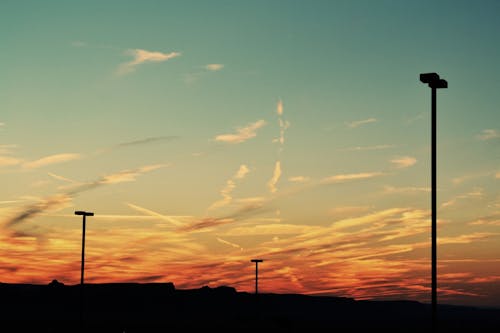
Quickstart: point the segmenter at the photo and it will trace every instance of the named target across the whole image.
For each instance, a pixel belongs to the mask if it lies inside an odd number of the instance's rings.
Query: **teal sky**
[[[500,44],[499,1],[101,1],[1,1],[0,6],[0,208],[4,247],[0,247],[0,270],[14,271],[6,282],[48,282],[58,274],[69,283],[76,283],[78,272],[57,266],[56,254],[76,246],[80,227],[72,214],[75,209],[95,210],[94,238],[107,239],[105,247],[114,252],[113,237],[133,247],[158,259],[141,259],[139,269],[122,266],[120,272],[131,281],[154,275],[182,286],[232,284],[243,290],[251,290],[251,283],[239,276],[241,269],[211,277],[193,278],[168,274],[171,262],[197,265],[202,253],[225,262],[243,263],[254,254],[274,258],[269,265],[267,291],[335,294],[363,298],[405,297],[427,301],[427,271],[416,264],[428,260],[428,230],[419,225],[428,219],[430,196],[430,89],[418,81],[419,72],[437,72],[449,82],[449,89],[438,91],[438,194],[442,267],[442,297],[450,303],[500,305],[500,271],[498,267],[500,248],[500,112]],[[325,256],[320,245],[305,239],[320,238],[343,225],[350,218],[357,227],[342,232],[344,240],[332,240],[331,251],[344,241],[357,246],[342,259]],[[161,237],[163,230],[194,246],[170,254],[168,239],[146,246],[148,237]],[[408,285],[381,286],[383,272],[394,260],[402,265],[393,271],[395,280],[408,279]],[[53,260],[49,268],[25,264],[35,249]],[[95,269],[88,274],[97,281],[119,280],[117,271]],[[355,287],[365,284],[360,267],[372,270],[373,293]],[[349,278],[335,271],[335,259],[360,263],[346,268]],[[380,250],[381,255],[365,266],[360,252]],[[304,245],[284,269],[291,243]],[[356,243],[355,239],[367,234],[379,237]],[[68,264],[79,259],[77,253],[62,260]],[[403,231],[408,233],[400,238],[383,238]],[[303,262],[304,253],[319,254]],[[129,234],[114,234],[112,230],[130,230]],[[206,230],[198,223],[211,220]],[[65,238],[64,229],[75,233]],[[391,253],[404,246],[412,249]],[[145,238],[134,239],[133,231]]]

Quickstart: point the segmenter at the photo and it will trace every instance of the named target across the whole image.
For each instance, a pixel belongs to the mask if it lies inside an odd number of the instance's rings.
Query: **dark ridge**
[[[294,332],[358,332],[373,331],[396,332],[428,332],[431,327],[431,305],[412,301],[357,301],[352,298],[302,295],[298,294],[256,294],[236,291],[233,287],[224,286],[213,288],[206,286],[198,289],[178,290],[173,283],[120,283],[88,284],[84,286],[83,318],[81,318],[81,285],[65,285],[55,280],[47,285],[17,284],[0,283],[0,328],[2,332],[182,332],[196,330],[209,331],[213,330],[238,332],[263,331]],[[440,332],[498,332],[500,327],[500,309],[491,309],[461,306],[439,305]]]

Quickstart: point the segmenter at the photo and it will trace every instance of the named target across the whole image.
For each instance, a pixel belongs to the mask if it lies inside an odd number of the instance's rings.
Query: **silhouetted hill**
[[[259,331],[302,332],[320,331],[329,332],[354,332],[382,330],[386,332],[430,332],[430,305],[412,301],[356,301],[350,298],[310,296],[295,294],[262,294],[256,295],[237,291],[232,287],[204,288],[189,290],[176,290],[172,283],[111,283],[107,284],[86,284],[84,288],[84,314],[83,321],[86,332],[172,332],[191,331],[195,329],[242,332]],[[80,316],[81,302],[79,285],[66,286],[53,280],[49,285],[10,284],[0,284],[0,332],[78,332],[82,324]],[[440,305],[439,310],[441,332],[500,332],[500,309],[487,309],[471,307]]]

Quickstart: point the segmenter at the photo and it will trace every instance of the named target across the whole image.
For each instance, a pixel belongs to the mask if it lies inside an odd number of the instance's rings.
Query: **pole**
[[[257,296],[258,292],[258,263],[256,260],[255,265],[255,293]]]
[[[81,272],[80,293],[80,320],[82,329],[83,329],[84,317],[83,312],[84,314],[84,290],[83,292],[84,286],[84,268],[85,248],[85,244],[86,222],[86,215],[83,215],[82,234],[82,242],[81,263]]]
[[[431,154],[432,174],[431,178],[432,196],[431,202],[432,210],[432,241],[432,295],[432,327],[434,332],[437,332],[437,150],[437,131],[436,92],[436,88],[432,87],[432,98],[431,105],[432,109],[431,120],[431,130],[432,150]]]

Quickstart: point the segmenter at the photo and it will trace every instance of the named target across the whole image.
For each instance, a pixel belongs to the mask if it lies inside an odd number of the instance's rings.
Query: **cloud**
[[[135,71],[137,66],[145,63],[154,62],[163,62],[179,56],[182,54],[178,52],[163,53],[159,52],[149,51],[141,49],[130,49],[125,52],[125,54],[133,56],[133,60],[122,64],[118,67],[117,74],[122,75]]]
[[[158,136],[154,137],[150,137],[142,139],[131,141],[125,142],[118,144],[115,146],[116,148],[134,146],[147,144],[156,142],[165,141],[170,141],[175,140],[179,138],[178,136]]]
[[[235,134],[223,134],[215,136],[215,141],[236,144],[241,143],[255,137],[256,135],[256,131],[267,124],[264,120],[259,120],[254,123],[251,123],[244,127],[237,128]]]
[[[0,127],[5,126],[5,123],[1,122],[0,123]]]
[[[228,245],[235,248],[242,250],[244,249],[239,245],[228,241],[218,237],[216,237],[217,241],[223,244]]]
[[[378,172],[366,172],[364,173],[342,174],[340,174],[323,178],[320,183],[325,184],[340,183],[348,181],[355,180],[369,179],[381,176],[384,173]]]
[[[231,195],[232,192],[236,186],[235,181],[243,179],[249,171],[249,169],[246,165],[242,164],[234,175],[230,179],[226,181],[226,185],[220,192],[222,199],[217,201],[211,205],[208,209],[210,210],[226,206],[231,203],[233,199]]]
[[[250,170],[249,169],[246,165],[242,164],[243,165],[240,165],[239,169],[235,175],[234,178],[237,179],[242,179],[248,174]]]
[[[172,224],[177,227],[184,225],[184,223],[180,221],[179,220],[179,216],[172,216],[164,215],[148,209],[139,206],[134,204],[128,203],[126,205],[135,210],[153,217],[160,218],[158,219],[164,220]]]
[[[280,117],[283,113],[283,104],[281,99],[280,99],[277,104],[277,113]]]
[[[59,175],[50,172],[46,173],[51,177],[57,180],[63,181],[64,182],[73,183],[77,183],[76,181]]]
[[[281,176],[281,165],[280,161],[276,161],[274,170],[272,178],[269,181],[267,185],[269,190],[271,193],[275,193],[277,190],[276,185],[279,180]]]
[[[0,144],[0,154],[10,154],[14,148],[17,148],[17,145],[13,144]]]
[[[218,71],[222,69],[223,69],[224,65],[222,64],[217,64],[213,63],[215,64],[207,64],[205,67],[206,70],[213,71]]]
[[[87,46],[87,43],[83,42],[84,41],[80,41],[76,40],[78,41],[73,41],[69,44],[71,44],[71,46],[76,47],[83,47]]]
[[[21,160],[17,158],[5,156],[0,156],[0,167],[8,166],[12,166],[17,165],[22,163],[22,160]]]
[[[408,156],[402,156],[404,157],[395,158],[390,161],[390,162],[394,164],[396,168],[406,168],[412,166],[417,162],[416,158]]]
[[[497,179],[500,179],[500,171],[497,171],[495,175],[496,180]]]
[[[484,196],[483,189],[479,187],[475,187],[471,192],[465,193],[461,195],[456,196],[442,204],[441,207],[445,208],[446,207],[454,206],[459,200],[477,198],[481,198]]]
[[[157,164],[153,165],[144,166],[134,170],[124,170],[117,173],[112,174],[103,176],[98,182],[98,184],[115,184],[124,182],[128,182],[135,181],[136,177],[144,173],[152,171],[169,166],[169,164]]]
[[[23,163],[23,167],[27,169],[35,169],[43,167],[54,164],[58,164],[75,160],[82,158],[82,154],[70,153],[61,153],[63,154],[58,154],[47,156],[37,160]]]
[[[280,133],[279,138],[273,140],[273,142],[278,142],[282,145],[284,144],[285,138],[284,140],[285,131],[289,128],[290,124],[288,121],[284,121],[282,117],[283,115],[283,104],[282,100],[278,100],[276,111],[278,115],[278,121],[280,129]]]
[[[371,123],[377,122],[377,119],[375,118],[369,118],[367,119],[361,120],[349,122],[347,125],[351,128],[356,128],[363,125]]]
[[[481,133],[476,136],[476,138],[482,141],[490,140],[498,138],[500,138],[500,134],[497,130],[493,129],[483,129]]]
[[[438,237],[437,240],[438,244],[442,245],[447,244],[464,244],[475,243],[475,242],[484,240],[492,236],[495,236],[499,234],[493,233],[478,232],[472,234],[462,235],[450,237]]]
[[[74,197],[79,194],[104,185],[120,183],[126,181],[133,181],[139,175],[167,166],[163,164],[158,164],[154,165],[148,165],[132,170],[119,171],[118,173],[106,175],[92,182],[86,183],[80,183],[76,184],[64,192],[41,199],[37,203],[28,205],[21,208],[19,212],[12,217],[8,217],[5,221],[5,225],[9,227],[16,225],[30,218],[35,217],[48,210],[54,210],[67,205],[71,200]]]
[[[392,194],[393,193],[409,193],[424,192],[426,193],[431,192],[431,188],[427,187],[401,187],[385,186],[384,189],[384,193]]]
[[[329,215],[336,217],[349,216],[357,215],[361,213],[365,212],[374,207],[371,206],[344,206],[340,207],[337,207],[333,208],[329,211]]]
[[[396,147],[396,145],[394,145],[384,144],[384,145],[364,146],[349,147],[340,149],[337,151],[364,151],[377,150],[381,150],[388,149]]]
[[[293,176],[288,178],[288,181],[298,183],[302,183],[307,182],[311,179],[309,177],[305,176]]]

